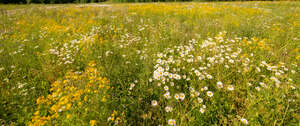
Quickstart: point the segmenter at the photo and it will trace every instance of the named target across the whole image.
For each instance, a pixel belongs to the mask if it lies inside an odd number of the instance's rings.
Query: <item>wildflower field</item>
[[[41,125],[54,126],[77,126],[136,125],[163,126],[172,125],[187,126],[217,125],[290,126],[300,126],[300,98],[299,94],[300,80],[300,2],[192,2],[183,3],[154,3],[118,4],[114,3],[100,4],[19,5],[0,5],[0,124],[5,126],[22,125],[37,126]]]

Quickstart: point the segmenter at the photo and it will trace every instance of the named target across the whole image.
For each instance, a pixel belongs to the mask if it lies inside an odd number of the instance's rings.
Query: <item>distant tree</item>
[[[30,4],[31,0],[26,0],[26,3],[29,4]]]

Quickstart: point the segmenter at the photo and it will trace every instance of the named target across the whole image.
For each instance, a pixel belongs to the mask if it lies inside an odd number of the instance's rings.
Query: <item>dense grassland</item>
[[[129,4],[43,5],[32,5],[28,6],[10,5],[0,5],[0,122],[6,125],[140,125],[246,125],[299,125],[300,113],[299,89],[300,75],[300,2],[238,2],[192,3],[155,3]]]

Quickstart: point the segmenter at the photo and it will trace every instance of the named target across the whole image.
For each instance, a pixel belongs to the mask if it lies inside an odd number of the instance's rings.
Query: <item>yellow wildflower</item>
[[[300,59],[300,53],[296,58],[297,60]]]
[[[96,124],[96,120],[90,120],[90,122],[89,122],[91,126],[95,126]]]
[[[68,119],[72,116],[69,114],[66,116],[67,118]]]
[[[91,61],[91,63],[90,61],[88,65],[91,67],[94,67],[96,65],[95,61]]]

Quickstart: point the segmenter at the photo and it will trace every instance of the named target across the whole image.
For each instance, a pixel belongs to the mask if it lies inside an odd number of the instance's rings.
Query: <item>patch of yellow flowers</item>
[[[175,3],[169,4],[162,3],[158,4],[151,4],[131,5],[127,5],[129,9],[129,11],[140,15],[145,16],[150,13],[152,14],[159,15],[170,15],[168,14],[185,16],[189,15],[189,17],[197,17],[201,18],[201,16],[208,15],[213,15],[223,11],[230,11],[236,14],[248,15],[249,16],[255,15],[263,13],[267,13],[255,8],[250,8],[233,6],[229,4],[227,5],[210,4],[194,3],[183,3],[185,4],[179,3]]]
[[[97,104],[92,102],[99,102],[99,100],[95,101],[95,98],[100,99],[100,102],[106,102],[107,97],[107,92],[110,87],[108,84],[109,82],[106,78],[100,77],[99,72],[95,67],[96,66],[95,62],[90,62],[88,66],[83,73],[69,71],[63,79],[55,81],[51,86],[50,92],[51,92],[48,96],[44,97],[44,96],[39,97],[36,101],[36,110],[29,125],[31,126],[61,124],[67,124],[66,120],[67,121],[80,119],[86,115],[90,115],[89,114],[90,105]],[[96,125],[96,120],[89,120],[88,124],[92,125]]]

